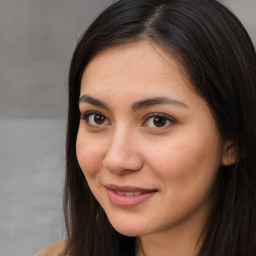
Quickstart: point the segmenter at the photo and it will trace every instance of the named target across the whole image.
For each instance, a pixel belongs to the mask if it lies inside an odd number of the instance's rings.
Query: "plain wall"
[[[0,29],[1,35],[0,56],[0,256],[25,256],[32,255],[42,247],[57,240],[65,238],[65,234],[62,210],[62,191],[64,176],[65,158],[64,154],[66,122],[67,94],[66,89],[69,64],[75,46],[81,34],[99,12],[113,1],[107,0],[0,0]]]
[[[0,29],[1,35],[0,56],[0,256],[23,256],[32,255],[47,244],[65,238],[65,233],[62,212],[62,191],[64,175],[65,159],[64,153],[65,141],[67,95],[66,88],[69,63],[76,43],[83,31],[102,9],[113,1],[105,0],[0,0]],[[253,39],[256,43],[256,0],[223,0],[241,19]]]

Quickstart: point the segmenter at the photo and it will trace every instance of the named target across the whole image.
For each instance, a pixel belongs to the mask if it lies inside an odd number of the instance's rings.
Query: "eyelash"
[[[150,113],[152,114],[148,114],[144,119],[145,121],[143,122],[143,126],[147,126],[145,125],[144,124],[152,118],[162,118],[167,121],[170,123],[166,126],[164,123],[164,126],[158,127],[155,126],[153,129],[155,128],[158,129],[163,129],[168,128],[172,125],[176,123],[176,120],[167,115],[158,113]],[[151,128],[150,126],[149,128]]]
[[[158,129],[163,129],[168,128],[172,125],[176,123],[176,120],[167,115],[158,113],[152,113],[147,115],[146,115],[142,124],[143,127],[146,127],[145,123],[149,121],[152,118],[162,118],[168,122],[168,123],[167,127],[165,122],[164,126],[158,127],[153,127],[153,129],[155,128]],[[90,116],[97,115],[101,116],[105,118],[104,123],[107,119],[108,120],[101,112],[95,111],[87,111],[85,114],[81,113],[80,119],[83,120],[85,120],[87,125],[92,127],[99,128],[106,124],[97,124],[99,125],[90,124],[88,118],[89,120]],[[152,128],[152,127],[148,127],[151,128]]]
[[[95,111],[86,111],[88,112],[83,113],[85,114],[81,113],[80,118],[81,120],[85,120],[87,125],[92,127],[99,128],[101,128],[99,127],[103,125],[96,125],[90,124],[88,118],[89,120],[90,116],[97,115],[104,117],[107,121],[108,120],[101,112]]]

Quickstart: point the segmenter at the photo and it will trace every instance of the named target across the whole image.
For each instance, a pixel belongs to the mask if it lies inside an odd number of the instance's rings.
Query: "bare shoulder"
[[[50,245],[49,245],[37,253],[35,256],[62,256],[65,250],[66,242],[64,239],[63,241],[59,241],[54,243]]]

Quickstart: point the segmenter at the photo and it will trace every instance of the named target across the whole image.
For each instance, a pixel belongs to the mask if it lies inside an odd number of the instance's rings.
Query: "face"
[[[81,117],[76,146],[78,161],[91,190],[96,198],[103,208],[115,229],[121,233],[130,236],[141,236],[164,232],[170,232],[176,227],[196,225],[202,227],[210,211],[213,199],[217,172],[223,160],[222,146],[212,114],[205,100],[198,96],[187,78],[186,73],[176,59],[154,44],[147,42],[140,42],[110,48],[100,53],[90,61],[84,72],[81,83],[80,106]]]

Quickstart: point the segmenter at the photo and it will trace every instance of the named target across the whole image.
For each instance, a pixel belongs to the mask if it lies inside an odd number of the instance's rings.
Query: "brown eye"
[[[109,120],[102,114],[101,113],[93,112],[90,111],[84,114],[81,114],[81,119],[85,120],[87,124],[88,125],[94,127],[98,127],[108,125],[110,124]]]
[[[166,118],[162,117],[154,117],[153,122],[156,127],[161,127],[165,126],[167,121]]]
[[[104,123],[106,119],[105,117],[99,114],[95,114],[94,117],[94,122],[99,125],[105,124]]]
[[[151,128],[160,128],[165,129],[163,128],[168,128],[176,122],[174,119],[164,114],[154,113],[156,114],[151,114],[147,116],[145,122],[144,120],[143,126]]]

